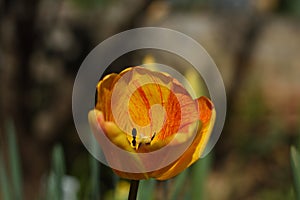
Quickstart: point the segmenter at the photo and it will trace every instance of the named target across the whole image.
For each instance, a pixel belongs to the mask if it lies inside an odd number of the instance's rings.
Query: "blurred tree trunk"
[[[26,1],[18,0],[5,0],[0,2],[0,78],[1,82],[0,87],[0,116],[1,120],[0,125],[1,133],[3,132],[4,120],[11,118],[15,123],[16,128],[24,179],[24,199],[35,199],[41,190],[41,177],[46,173],[49,166],[49,154],[52,144],[59,139],[66,143],[65,150],[67,153],[81,151],[82,149],[72,147],[81,144],[74,144],[74,138],[78,140],[80,139],[74,134],[71,139],[66,134],[72,125],[71,131],[75,133],[71,111],[71,97],[72,85],[76,72],[85,56],[92,47],[92,37],[90,33],[95,31],[95,27],[90,27],[82,21],[74,23],[60,19],[59,11],[60,1],[48,1],[30,0]],[[59,76],[55,81],[46,83],[46,90],[36,79],[36,70],[42,66],[33,59],[36,57],[37,51],[42,60],[47,63],[50,67],[42,70],[57,68],[61,69]],[[124,16],[122,25],[115,32],[123,31],[135,27],[139,21],[144,15],[146,10],[152,1],[147,0],[135,9],[130,16]],[[71,39],[75,46],[69,45],[68,50],[54,49],[61,47],[53,46],[49,46],[47,42],[51,43],[51,33],[63,29],[62,34],[64,39]],[[41,115],[46,116],[47,120],[43,121],[49,129],[43,133],[38,133],[40,129],[36,128],[36,123],[39,123],[39,119]],[[36,105],[36,98],[48,99],[41,105]],[[5,134],[0,136],[1,147],[5,148]],[[59,45],[66,46],[67,41],[63,41]],[[55,64],[46,62],[54,60]],[[53,134],[50,136],[43,136],[48,133]],[[42,9],[46,9],[47,13],[40,13],[46,11]],[[48,3],[53,4],[48,7]],[[47,23],[43,24],[44,19]],[[65,31],[71,35],[65,34]]]
[[[6,0],[0,5],[2,10],[0,20],[1,28],[0,37],[1,45],[0,49],[3,56],[1,59],[1,100],[0,102],[2,122],[10,118],[15,122],[18,138],[19,148],[21,153],[24,183],[24,199],[32,199],[36,198],[37,193],[40,183],[40,177],[46,165],[47,157],[44,150],[36,143],[32,133],[31,125],[33,112],[32,111],[31,95],[32,89],[32,81],[30,69],[31,56],[37,41],[39,41],[39,35],[36,28],[36,18],[39,1],[35,0],[22,1],[20,0]]]

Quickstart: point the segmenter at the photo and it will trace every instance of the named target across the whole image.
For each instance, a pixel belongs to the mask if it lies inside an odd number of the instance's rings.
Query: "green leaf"
[[[206,195],[205,197],[205,181],[207,180],[207,176],[209,172],[211,164],[212,158],[212,153],[206,156],[207,157],[201,159],[192,165],[190,170],[191,174],[190,173],[191,180],[191,184],[190,191],[187,193],[191,194],[191,198],[189,199],[196,199],[198,200],[207,199]]]
[[[8,140],[9,156],[11,172],[12,186],[12,193],[14,197],[14,199],[19,200],[21,200],[23,195],[22,194],[22,182],[21,167],[19,153],[16,137],[14,125],[13,125],[12,121],[9,121],[6,126],[7,136]]]
[[[48,179],[47,198],[47,199],[56,200],[62,200],[63,196],[62,183],[63,176],[65,175],[65,171],[64,154],[61,145],[56,145],[53,150],[52,155],[52,167],[51,172]]]
[[[291,165],[293,173],[294,183],[294,187],[297,199],[300,200],[300,155],[299,153],[293,145],[291,148]]]
[[[0,185],[1,189],[2,197],[3,200],[12,200],[11,194],[12,194],[10,190],[9,184],[6,171],[5,169],[4,162],[2,155],[2,152],[0,152]]]
[[[90,159],[91,177],[91,198],[92,200],[96,200],[100,199],[100,180],[100,168],[99,161],[93,157],[91,156],[90,155]],[[96,140],[92,140],[92,145],[93,151],[96,151],[98,146]]]
[[[49,200],[53,200],[51,199],[55,200],[59,199],[56,187],[55,176],[53,172],[51,172],[48,177],[47,184],[46,199]]]
[[[150,179],[148,180],[142,180],[141,179],[139,188],[138,193],[138,199],[143,200],[150,200],[154,199],[154,195],[155,185],[156,181],[154,179]]]
[[[173,186],[170,192],[171,196],[170,198],[171,200],[175,200],[179,198],[178,197],[180,193],[184,187],[183,187],[186,181],[186,179],[188,174],[188,170],[184,170],[184,171],[179,174],[179,175],[174,178],[175,181]]]

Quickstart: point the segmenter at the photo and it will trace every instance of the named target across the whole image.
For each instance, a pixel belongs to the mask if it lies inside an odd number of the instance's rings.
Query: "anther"
[[[154,134],[152,136],[150,140],[151,141],[144,144],[149,145],[150,145],[154,138],[156,134],[156,132],[154,132]]]
[[[156,133],[155,131],[152,137],[151,138],[151,142],[153,140],[156,134]]]
[[[132,130],[132,138],[133,136],[132,142],[132,146],[135,147],[136,145],[136,139],[137,131],[134,127]]]

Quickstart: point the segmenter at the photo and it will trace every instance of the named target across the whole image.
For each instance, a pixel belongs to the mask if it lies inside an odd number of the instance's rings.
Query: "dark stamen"
[[[151,138],[151,142],[153,140],[156,134],[156,133],[155,131],[152,137]]]
[[[152,137],[151,136],[151,141],[144,144],[149,145],[150,145],[156,134],[156,133],[155,131]]]
[[[136,128],[133,128],[132,131],[132,136],[135,138],[137,134],[137,132]]]
[[[133,136],[132,143],[133,147],[137,146],[136,145],[136,139],[137,131],[134,127],[132,130],[132,138]]]
[[[136,141],[135,136],[132,141],[132,146],[135,147],[136,145]]]

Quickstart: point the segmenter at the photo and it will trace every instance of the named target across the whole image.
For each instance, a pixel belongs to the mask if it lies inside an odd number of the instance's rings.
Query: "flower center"
[[[139,148],[141,144],[150,145],[156,134],[156,132],[154,132],[154,133],[151,137],[147,136],[144,136],[144,135],[140,133],[138,137],[138,134],[136,128],[134,128],[132,129],[132,133],[131,137],[128,137],[128,139],[130,143],[132,148],[138,149]]]

